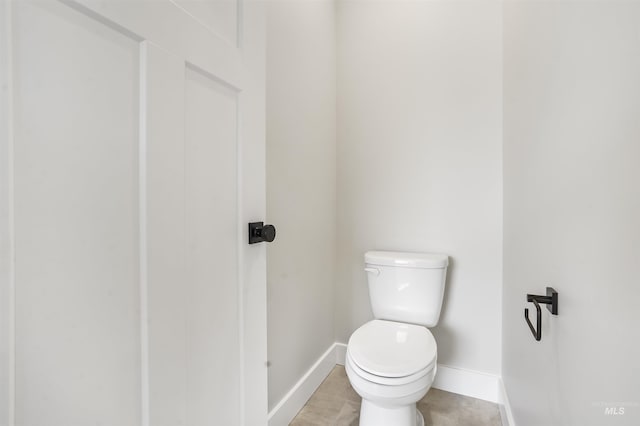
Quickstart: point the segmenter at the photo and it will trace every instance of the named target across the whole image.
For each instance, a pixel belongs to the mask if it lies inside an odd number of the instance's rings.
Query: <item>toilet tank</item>
[[[365,254],[365,271],[367,271],[370,300],[374,318],[422,325],[428,327],[433,327],[437,325],[440,315],[442,305],[448,261],[448,256],[440,254],[398,252],[381,251],[370,251]]]

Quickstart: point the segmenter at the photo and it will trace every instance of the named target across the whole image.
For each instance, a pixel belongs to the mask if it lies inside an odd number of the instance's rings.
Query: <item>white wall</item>
[[[337,341],[346,342],[353,331],[372,317],[363,265],[363,252],[373,249],[444,252],[452,257],[440,324],[433,331],[438,344],[439,363],[491,373],[500,372],[502,240],[501,110],[501,6],[499,2],[418,1],[404,2],[345,1],[338,4],[338,271],[335,294],[335,326]]]
[[[277,239],[268,246],[268,331],[269,379],[269,409],[273,408],[334,341],[333,320],[333,290],[335,263],[336,208],[335,153],[335,9],[332,1],[285,1],[268,3],[267,94],[267,220],[277,226]]]
[[[518,426],[611,426],[640,424],[640,328],[640,284],[640,54],[640,2],[506,2],[504,20],[504,176],[505,182],[503,356],[503,377]],[[526,293],[542,294],[549,284],[559,292],[559,316],[551,316],[544,308],[542,342],[534,341],[523,318]],[[605,408],[624,408],[624,415],[605,415]]]
[[[7,72],[9,60],[8,55],[8,46],[7,33],[3,26],[0,32],[0,425],[8,425],[10,418],[10,396],[12,392],[13,380],[11,376],[13,369],[13,356],[10,352],[13,327],[10,310],[12,294],[11,286],[12,274],[10,270],[12,264],[11,255],[11,222],[9,205],[11,197],[9,180],[11,176],[10,165],[9,133],[7,116],[9,99],[8,88],[10,86]],[[7,2],[0,2],[0,22],[6,23]]]

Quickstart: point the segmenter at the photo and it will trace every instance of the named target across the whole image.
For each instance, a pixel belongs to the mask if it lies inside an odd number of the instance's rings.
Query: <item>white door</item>
[[[267,425],[265,250],[263,244],[247,245],[247,223],[264,219],[264,17],[259,2],[167,0],[0,1],[0,75],[2,85],[0,143],[0,363],[0,425],[43,426],[199,426]]]

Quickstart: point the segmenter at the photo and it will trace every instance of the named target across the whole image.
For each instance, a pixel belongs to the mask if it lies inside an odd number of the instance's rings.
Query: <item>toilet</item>
[[[442,303],[449,256],[438,254],[379,251],[370,251],[365,254],[365,270],[367,274],[370,300],[374,318],[356,330],[349,339],[345,362],[346,373],[353,388],[362,398],[360,417],[360,426],[424,426],[423,415],[417,410],[416,402],[425,396],[432,384],[437,370],[437,346],[434,338],[428,328],[438,324]]]

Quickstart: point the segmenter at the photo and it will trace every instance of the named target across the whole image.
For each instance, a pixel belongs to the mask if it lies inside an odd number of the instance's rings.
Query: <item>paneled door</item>
[[[247,245],[247,223],[264,219],[264,13],[259,2],[236,0],[0,0],[0,175],[0,425],[19,426],[258,426],[267,424],[265,248],[261,245]]]

